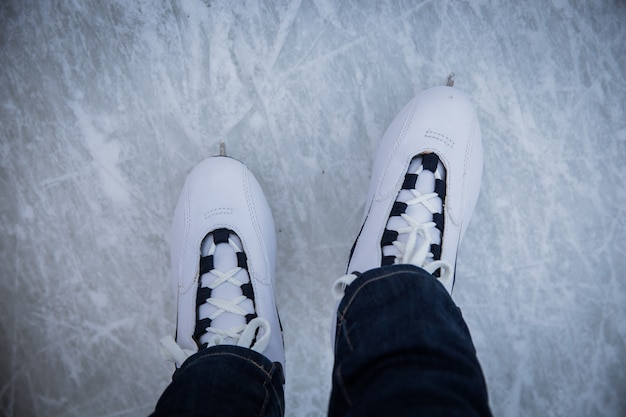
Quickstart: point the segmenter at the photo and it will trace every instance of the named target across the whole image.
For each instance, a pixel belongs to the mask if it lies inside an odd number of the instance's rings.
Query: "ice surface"
[[[175,303],[170,284],[167,233],[176,200],[186,174],[199,160],[219,152],[219,142],[225,140],[229,154],[246,162],[261,181],[275,216],[279,240],[277,297],[285,331],[287,370],[287,416],[323,416],[328,402],[332,356],[329,346],[332,280],[343,273],[350,246],[359,229],[375,145],[398,110],[419,90],[445,83],[450,71],[456,74],[455,86],[467,92],[476,104],[483,133],[485,165],[482,193],[459,253],[455,299],[463,310],[485,371],[495,416],[626,416],[626,9],[624,1],[363,1],[349,0],[275,1],[24,1],[13,0],[0,3],[0,295],[0,408],[2,416],[133,416],[149,414],[173,371],[159,356],[158,339],[174,331]]]

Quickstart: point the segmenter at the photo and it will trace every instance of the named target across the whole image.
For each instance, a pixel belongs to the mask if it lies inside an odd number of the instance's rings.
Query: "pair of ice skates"
[[[178,299],[178,314],[176,340],[170,337],[162,340],[163,352],[180,366],[188,357],[200,349],[221,344],[231,344],[253,349],[284,366],[284,351],[282,333],[274,298],[276,236],[269,206],[259,184],[251,172],[240,161],[224,156],[210,157],[196,166],[188,176],[176,207],[171,234],[172,272]],[[482,173],[482,154],[481,135],[475,112],[466,95],[451,87],[435,87],[420,93],[401,110],[383,136],[374,164],[362,228],[352,249],[346,275],[335,282],[333,292],[338,299],[360,272],[395,263],[413,264],[435,275],[448,291],[452,291],[457,250],[478,197]]]

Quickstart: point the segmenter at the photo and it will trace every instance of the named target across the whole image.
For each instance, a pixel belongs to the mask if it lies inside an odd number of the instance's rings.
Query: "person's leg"
[[[420,93],[399,113],[383,136],[374,164],[363,225],[351,252],[347,275],[335,281],[334,294],[339,300],[334,338],[335,360],[329,415],[333,416],[402,415],[441,415],[490,416],[485,382],[467,327],[450,296],[454,282],[457,249],[477,200],[482,174],[482,148],[480,131],[474,109],[465,95],[451,87],[436,87]]]
[[[460,312],[443,286],[430,273],[411,265],[393,265],[369,271],[363,274],[348,287],[339,306],[335,350],[336,357],[333,372],[333,387],[329,416],[379,416],[383,415],[404,416],[490,416],[485,382],[468,330]]]
[[[272,216],[260,186],[252,174],[242,163],[228,157],[213,157],[202,162],[188,175],[175,212],[170,241],[173,277],[177,292],[178,309],[176,340],[170,337],[161,340],[164,355],[176,363],[177,368],[172,381],[157,403],[153,416],[240,416],[244,415],[267,416],[281,416],[284,412],[284,354],[282,334],[273,294],[276,238]]]
[[[163,393],[157,404],[153,417],[170,416],[253,416],[281,417],[284,413],[283,373],[279,363],[273,363],[264,356],[250,349],[236,346],[222,345],[202,350],[192,356],[175,372],[172,382]]]

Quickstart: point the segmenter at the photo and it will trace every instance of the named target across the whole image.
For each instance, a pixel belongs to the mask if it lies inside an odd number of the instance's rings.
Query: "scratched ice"
[[[476,104],[483,131],[485,166],[482,194],[459,254],[455,297],[469,325],[486,375],[495,416],[626,416],[626,98],[626,7],[623,1],[397,1],[315,0],[274,2],[190,0],[178,2],[135,1],[27,2],[8,0],[0,8],[0,331],[0,416],[132,416],[149,414],[173,370],[158,354],[158,339],[174,331],[175,302],[169,280],[168,230],[175,202],[186,173],[200,160],[219,151],[219,142],[225,140],[230,154],[246,162],[261,181],[275,215],[279,241],[277,297],[285,331],[287,361],[286,416],[323,416],[328,403],[332,357],[328,339],[332,306],[329,285],[343,272],[350,246],[359,228],[374,150],[383,131],[403,104],[421,89],[445,83],[448,72],[456,72],[456,86],[468,93]]]

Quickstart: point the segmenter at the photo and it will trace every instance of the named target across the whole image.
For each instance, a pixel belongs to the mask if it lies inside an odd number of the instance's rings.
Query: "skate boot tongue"
[[[386,227],[387,240],[383,241],[383,264],[411,264],[426,269],[432,273],[441,268],[449,271],[450,267],[440,261],[441,251],[441,239],[443,231],[443,207],[445,196],[445,169],[438,157],[434,154],[424,154],[414,158],[409,167],[402,187],[395,202]]]
[[[202,244],[201,251],[202,255],[201,270],[198,297],[198,324],[194,336],[200,347],[222,344],[233,344],[248,343],[248,347],[253,347],[254,338],[243,340],[242,336],[248,327],[256,317],[252,293],[252,288],[247,268],[247,260],[240,241],[237,235],[225,229],[220,229],[206,236]],[[263,320],[259,319],[254,322],[254,326],[269,327],[264,325]]]
[[[269,344],[271,333],[269,322],[255,314],[254,296],[247,265],[247,258],[243,250],[241,241],[234,233],[226,229],[219,229],[206,236],[201,245],[200,273],[196,305],[197,313],[197,323],[193,337],[199,349],[224,344],[241,346],[263,353]],[[161,353],[168,360],[173,360],[179,367],[194,351],[181,348],[172,337],[168,336],[161,340]]]
[[[382,265],[403,264],[411,264],[422,268],[445,282],[452,278],[452,269],[450,265],[440,260],[441,256],[441,240],[444,225],[443,206],[445,198],[445,169],[443,165],[435,154],[424,154],[414,158],[409,166],[403,185],[393,206],[381,242],[383,254]],[[335,299],[340,300],[343,296],[346,287],[356,279],[357,274],[348,274],[336,280],[332,289]]]

